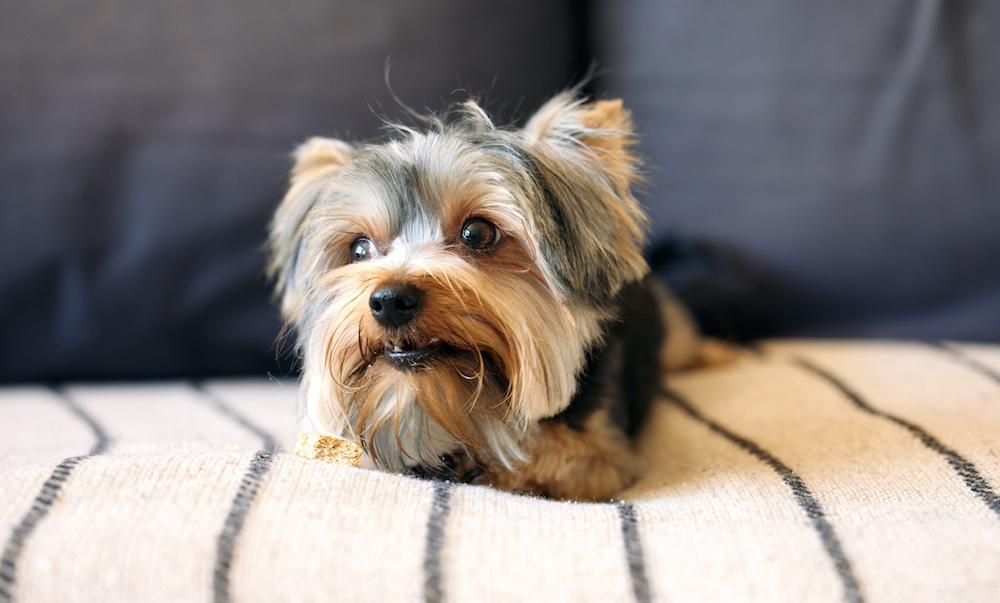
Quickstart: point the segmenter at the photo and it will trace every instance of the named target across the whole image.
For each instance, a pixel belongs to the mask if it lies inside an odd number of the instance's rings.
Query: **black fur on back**
[[[582,430],[586,421],[595,410],[605,408],[613,422],[631,438],[638,433],[660,388],[663,369],[661,351],[667,334],[661,306],[661,299],[652,288],[657,286],[652,276],[640,281],[631,283],[622,288],[616,297],[617,317],[608,323],[606,335],[602,345],[589,351],[586,365],[579,375],[577,392],[566,409],[548,420],[563,422],[575,429]]]

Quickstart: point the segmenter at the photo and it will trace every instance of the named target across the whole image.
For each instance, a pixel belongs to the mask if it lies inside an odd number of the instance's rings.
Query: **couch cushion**
[[[228,600],[513,600],[992,601],[1000,588],[1000,456],[1000,345],[935,347],[901,343],[774,341],[729,366],[673,376],[640,445],[648,467],[645,477],[613,504],[575,504],[500,493],[487,488],[425,481],[367,470],[331,466],[265,450],[295,437],[294,386],[257,381],[66,387],[58,391],[39,387],[0,389],[0,542],[4,542],[0,592],[27,601],[95,600]]]
[[[273,344],[280,324],[263,277],[265,227],[283,192],[292,148],[308,136],[370,137],[380,131],[380,114],[403,119],[384,82],[385,61],[392,58],[392,81],[399,96],[413,107],[438,109],[465,96],[454,90],[488,94],[491,108],[508,118],[571,82],[575,65],[574,18],[569,2],[478,5],[452,0],[426,5],[403,1],[368,3],[308,0],[286,9],[264,0],[215,4],[181,1],[158,7],[104,0],[77,7],[42,0],[5,7],[0,24],[0,351],[0,381],[160,377],[217,374],[263,374],[278,367]]]
[[[607,71],[606,87],[632,104],[649,167],[648,205],[659,234],[670,232],[736,252],[740,261],[717,261],[696,280],[685,272],[681,294],[691,288],[694,301],[716,331],[740,336],[945,337],[1000,341],[1000,169],[1000,86],[995,57],[1000,56],[1000,4],[993,2],[915,2],[908,0],[847,3],[806,3],[795,0],[766,0],[734,6],[686,0],[641,0],[634,2],[596,2],[595,57]]]

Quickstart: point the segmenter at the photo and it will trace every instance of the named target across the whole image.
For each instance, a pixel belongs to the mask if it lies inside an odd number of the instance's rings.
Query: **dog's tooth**
[[[431,344],[435,344],[441,341],[440,340],[440,339],[435,337],[433,338],[431,338],[429,343]]]
[[[393,351],[396,352],[401,352],[402,350],[400,346],[398,345],[394,345],[393,347]]]

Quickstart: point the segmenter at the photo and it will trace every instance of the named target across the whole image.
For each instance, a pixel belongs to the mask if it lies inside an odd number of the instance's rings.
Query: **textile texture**
[[[7,388],[0,391],[0,601],[305,601],[350,600],[408,601],[668,601],[991,601],[1000,588],[1000,346],[782,340],[767,342],[725,367],[672,375],[640,443],[647,474],[616,503],[586,504],[553,501],[308,461],[285,452],[296,433],[295,385],[261,381],[221,381]]]

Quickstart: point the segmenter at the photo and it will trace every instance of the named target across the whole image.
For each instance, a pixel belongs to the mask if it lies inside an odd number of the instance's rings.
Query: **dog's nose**
[[[405,284],[394,283],[382,286],[372,293],[369,300],[369,306],[375,319],[383,326],[387,328],[398,328],[410,323],[417,315],[423,302],[423,292],[412,284]]]

